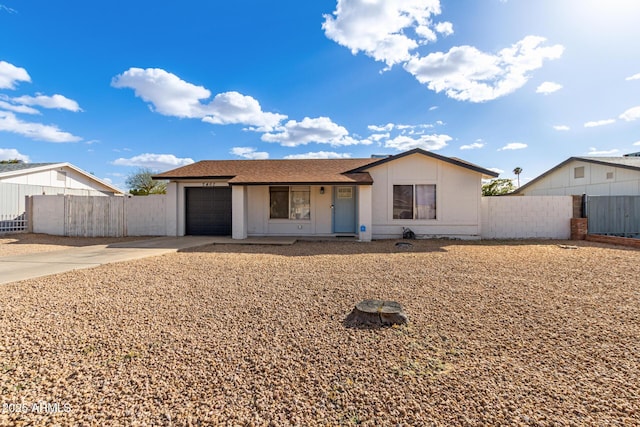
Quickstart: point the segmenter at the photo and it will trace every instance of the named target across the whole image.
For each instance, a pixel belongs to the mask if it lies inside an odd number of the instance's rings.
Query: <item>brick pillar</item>
[[[579,195],[574,195],[572,196],[573,202],[573,218],[581,218],[585,217],[585,213],[583,211],[582,213],[583,203],[583,196]]]
[[[585,240],[588,230],[588,222],[587,218],[571,218],[571,231],[570,240]]]

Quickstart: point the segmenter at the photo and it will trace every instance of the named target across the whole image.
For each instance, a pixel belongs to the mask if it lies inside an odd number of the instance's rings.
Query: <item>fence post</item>
[[[31,196],[25,196],[25,212],[26,230],[29,234],[33,232],[33,197]]]

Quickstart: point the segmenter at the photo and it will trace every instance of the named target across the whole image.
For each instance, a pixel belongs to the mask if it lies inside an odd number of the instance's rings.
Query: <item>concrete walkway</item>
[[[90,268],[110,263],[126,261],[175,252],[184,249],[213,244],[253,244],[286,245],[296,243],[294,238],[255,238],[235,241],[227,237],[201,236],[186,236],[184,237],[162,237],[104,245],[96,245],[66,249],[55,251],[0,257],[0,284],[40,277],[79,269]]]

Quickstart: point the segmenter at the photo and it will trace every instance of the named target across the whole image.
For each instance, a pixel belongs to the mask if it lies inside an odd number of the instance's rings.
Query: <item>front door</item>
[[[335,186],[333,196],[333,233],[356,233],[356,186]]]

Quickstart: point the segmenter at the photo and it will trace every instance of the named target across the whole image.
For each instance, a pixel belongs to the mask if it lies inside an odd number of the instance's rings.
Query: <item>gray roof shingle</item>
[[[0,164],[0,173],[11,172],[30,169],[45,166],[53,165],[59,163],[8,163],[4,164]]]

